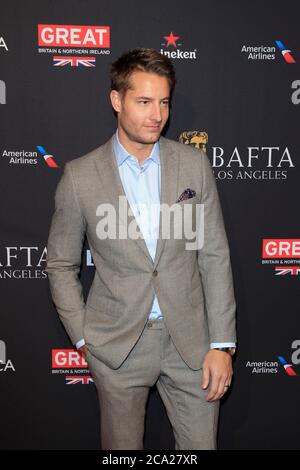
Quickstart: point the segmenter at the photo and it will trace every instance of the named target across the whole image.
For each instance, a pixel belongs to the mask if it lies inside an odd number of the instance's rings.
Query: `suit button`
[[[154,278],[155,277],[158,275],[158,271],[156,270],[154,270],[152,274]]]

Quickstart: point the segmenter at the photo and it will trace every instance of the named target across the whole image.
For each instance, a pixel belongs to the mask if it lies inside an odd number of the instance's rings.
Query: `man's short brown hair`
[[[172,93],[176,83],[175,74],[175,70],[170,59],[154,49],[148,48],[137,48],[124,52],[111,66],[110,76],[111,82],[111,90],[115,90],[119,92],[124,96],[127,90],[131,87],[130,78],[133,72],[140,71],[157,74],[166,77],[170,86],[170,96]]]

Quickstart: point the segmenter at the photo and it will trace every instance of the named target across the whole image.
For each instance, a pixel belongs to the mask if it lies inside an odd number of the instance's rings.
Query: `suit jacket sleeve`
[[[83,297],[82,286],[78,276],[80,271],[81,257],[86,227],[86,223],[81,211],[79,203],[72,171],[71,161],[65,165],[64,172],[58,184],[55,195],[55,211],[52,218],[47,247],[47,260],[46,271],[48,275],[52,298],[62,322],[73,344],[83,338],[83,323],[85,311],[85,305]]]
[[[211,165],[206,155],[201,152],[202,174],[203,175],[201,201],[204,206],[204,234],[203,247],[198,250],[198,263],[203,285],[209,330],[210,342],[236,342],[235,317],[236,305],[235,301],[229,248],[215,179]]]

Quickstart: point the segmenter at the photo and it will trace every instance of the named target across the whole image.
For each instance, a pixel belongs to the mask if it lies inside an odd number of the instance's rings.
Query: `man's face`
[[[132,73],[130,78],[131,88],[127,90],[124,97],[115,91],[111,91],[111,98],[113,107],[118,113],[118,124],[121,129],[131,141],[146,144],[151,144],[157,142],[169,116],[169,109],[170,89],[168,81],[166,77],[151,73],[137,71]]]

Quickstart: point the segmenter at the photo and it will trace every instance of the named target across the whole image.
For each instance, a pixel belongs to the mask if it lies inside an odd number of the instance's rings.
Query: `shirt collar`
[[[117,129],[114,135],[113,143],[117,162],[118,166],[121,166],[126,159],[130,156],[134,156],[128,153],[128,152],[120,142],[119,140],[118,133],[118,129]],[[160,150],[158,140],[153,146],[152,150],[149,156],[145,161],[152,159],[150,160],[152,160],[159,165],[160,165]]]

